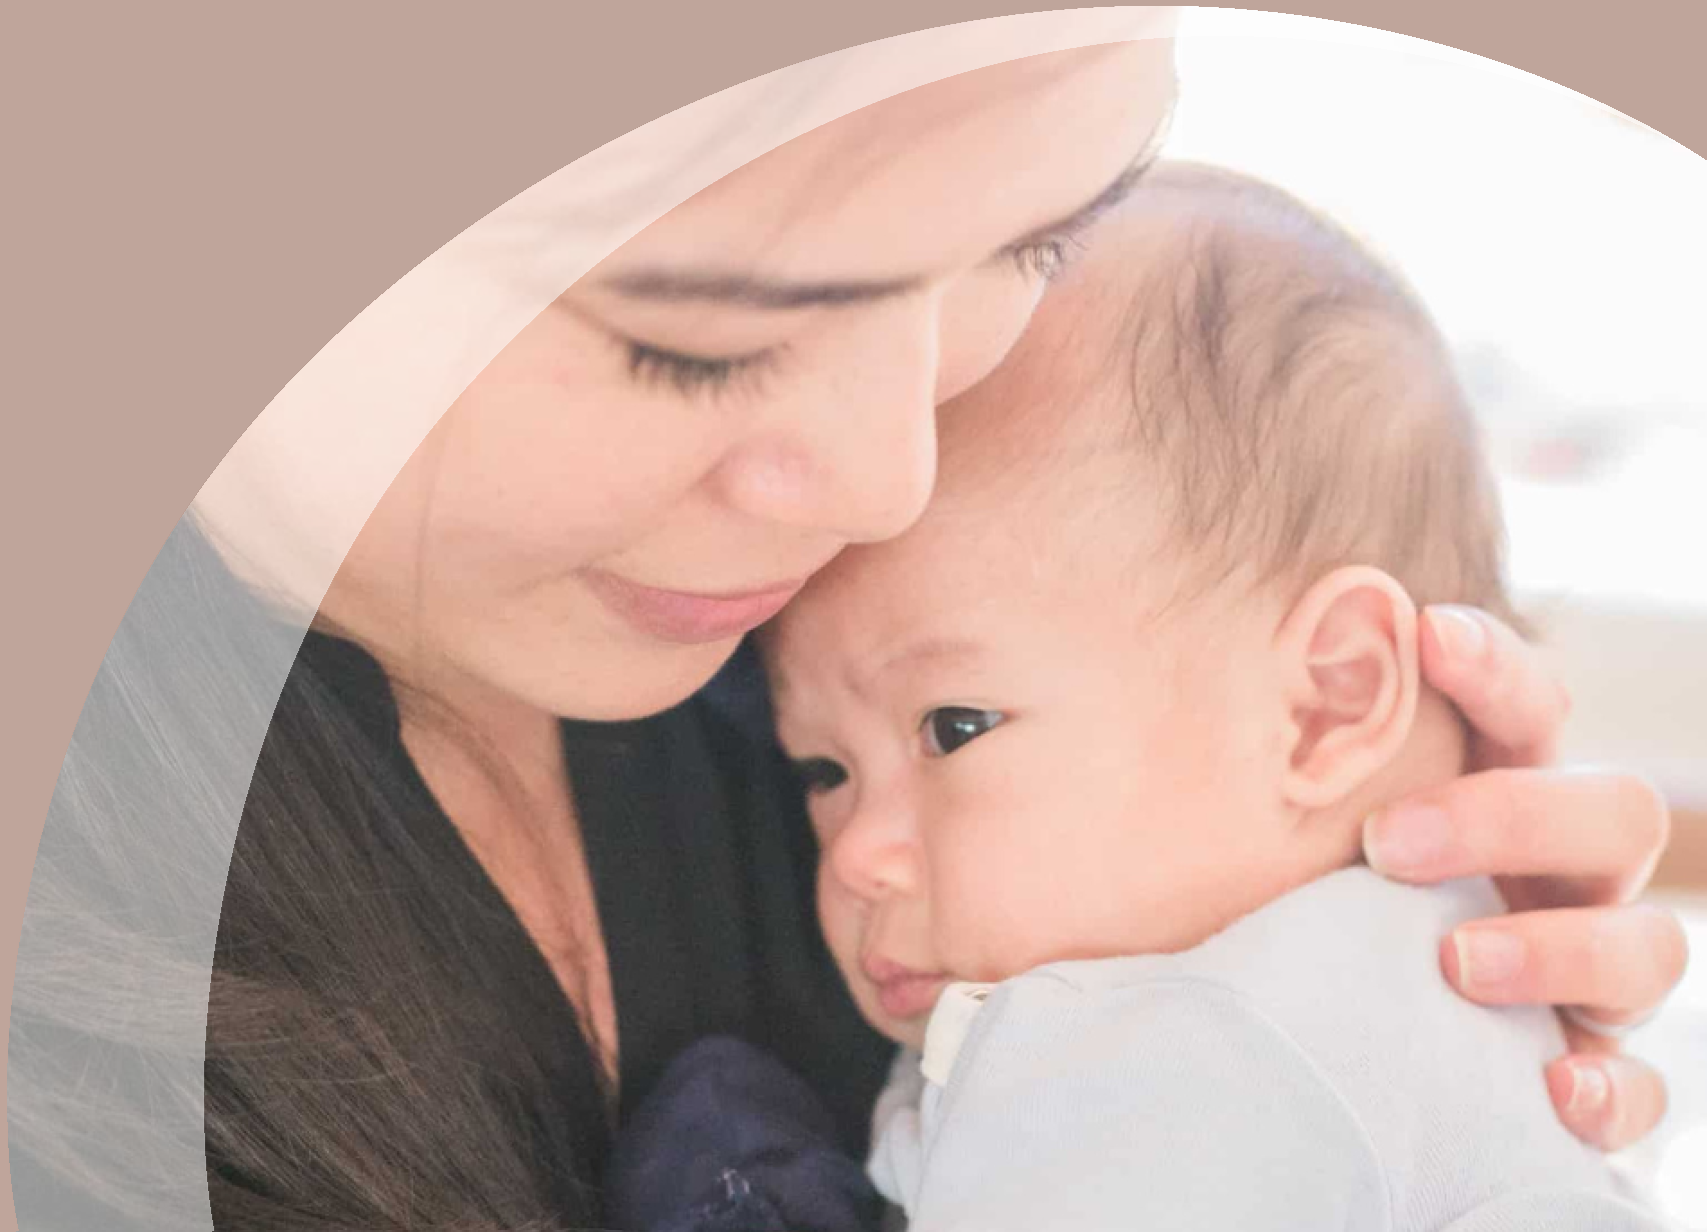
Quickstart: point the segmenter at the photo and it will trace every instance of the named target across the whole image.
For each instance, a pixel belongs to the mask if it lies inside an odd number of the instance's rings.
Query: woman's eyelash
[[[1085,245],[1075,230],[1032,240],[1006,250],[1008,257],[1023,275],[1049,281],[1057,277]]]
[[[711,358],[692,356],[637,342],[627,342],[628,366],[631,376],[640,381],[668,385],[681,395],[689,397],[703,393],[715,393],[726,389],[739,377],[758,374],[773,358],[769,351],[744,356]]]

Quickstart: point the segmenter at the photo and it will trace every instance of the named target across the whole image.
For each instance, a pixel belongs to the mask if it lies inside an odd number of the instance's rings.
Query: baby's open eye
[[[947,706],[932,710],[925,716],[920,728],[927,754],[934,756],[947,756],[1000,724],[1006,718],[1000,712],[969,707]]]
[[[848,780],[848,773],[842,764],[829,758],[813,757],[794,760],[792,764],[795,775],[803,791],[809,796],[825,793],[843,785]]]

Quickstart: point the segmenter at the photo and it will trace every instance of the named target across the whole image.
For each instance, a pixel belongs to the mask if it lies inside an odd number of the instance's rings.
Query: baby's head
[[[942,409],[940,484],[926,516],[899,540],[847,550],[764,635],[781,740],[804,774],[821,846],[820,911],[828,941],[864,1012],[887,1035],[914,1044],[944,980],[998,980],[1048,961],[1184,949],[1288,890],[1358,858],[1360,823],[1371,808],[1459,771],[1464,737],[1450,706],[1420,685],[1416,650],[1418,606],[1458,600],[1508,614],[1501,587],[1502,537],[1494,491],[1444,345],[1409,291],[1348,236],[1276,189],[1217,170],[1164,165],[1047,295],[1029,332],[995,375]]]

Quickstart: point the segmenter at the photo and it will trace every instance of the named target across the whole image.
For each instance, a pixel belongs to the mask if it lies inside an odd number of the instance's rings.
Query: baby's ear
[[[1283,790],[1288,803],[1302,810],[1319,810],[1337,804],[1380,772],[1402,749],[1415,718],[1420,688],[1415,604],[1392,576],[1372,567],[1344,567],[1323,577],[1302,596],[1277,631],[1276,644],[1289,700],[1291,751]]]

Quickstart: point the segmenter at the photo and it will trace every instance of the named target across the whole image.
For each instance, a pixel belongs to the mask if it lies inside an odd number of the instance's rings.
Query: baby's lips
[[[885,1015],[899,1021],[915,1019],[930,1013],[951,978],[944,973],[918,973],[914,972],[876,983],[878,1001]]]
[[[860,963],[861,970],[873,984],[882,985],[896,980],[918,975],[922,973],[897,962],[878,956],[873,955],[862,957]]]

